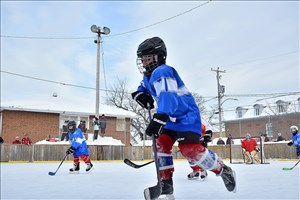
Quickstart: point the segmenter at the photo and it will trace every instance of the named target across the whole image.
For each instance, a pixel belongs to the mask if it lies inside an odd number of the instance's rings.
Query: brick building
[[[90,113],[77,112],[57,111],[37,109],[31,109],[11,107],[1,107],[0,114],[0,135],[4,140],[5,143],[11,143],[17,135],[22,139],[27,132],[33,143],[43,140],[49,135],[60,138],[62,131],[62,126],[66,120],[75,120],[78,124],[81,120],[86,121],[87,129],[87,133],[93,133],[93,126],[94,114]],[[134,113],[114,108],[108,109],[105,106],[106,111],[101,113],[106,116],[107,122],[106,132],[105,136],[120,140],[124,145],[129,145],[130,141],[130,120],[136,117]]]
[[[278,133],[281,133],[284,138],[288,140],[291,139],[290,130],[290,126],[295,125],[300,127],[300,99],[299,95],[294,95],[286,97],[274,98],[270,99],[257,101],[253,106],[241,107],[237,107],[235,111],[235,117],[230,119],[224,120],[226,138],[230,134],[234,137],[244,137],[246,133],[250,133],[253,136],[257,136],[263,134],[267,134],[268,137],[273,140],[276,140]]]

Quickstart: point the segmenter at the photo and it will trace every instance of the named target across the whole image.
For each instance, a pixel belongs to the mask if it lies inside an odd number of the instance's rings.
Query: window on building
[[[116,122],[116,131],[125,131],[126,126],[125,121],[125,119],[117,119]]]
[[[282,113],[287,112],[288,102],[285,102],[281,100],[280,100],[276,102],[277,106],[278,113]]]
[[[237,116],[238,118],[242,118],[242,110],[238,110],[237,112]]]
[[[236,110],[236,117],[238,118],[242,118],[246,112],[248,110],[246,109],[241,107],[237,107]]]
[[[262,112],[264,107],[262,107],[264,106],[260,104],[256,104],[252,107],[254,107],[254,116],[257,116],[261,115]]]

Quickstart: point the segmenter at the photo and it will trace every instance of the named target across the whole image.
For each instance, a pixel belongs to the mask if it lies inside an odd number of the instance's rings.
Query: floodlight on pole
[[[101,34],[107,35],[110,33],[110,29],[107,27],[103,27],[102,31],[101,28],[99,26],[93,25],[90,28],[91,31],[95,33],[97,33],[97,40],[93,41],[97,44],[97,59],[96,76],[96,100],[95,117],[99,118],[99,113],[100,95],[100,50]]]

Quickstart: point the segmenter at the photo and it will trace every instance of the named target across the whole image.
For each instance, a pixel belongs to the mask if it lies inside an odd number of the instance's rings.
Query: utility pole
[[[218,74],[216,75],[217,79],[218,99],[218,107],[219,121],[220,137],[222,137],[222,106],[221,102],[222,98],[224,95],[225,90],[225,86],[224,85],[220,85],[219,81],[221,77],[220,73],[226,73],[226,71],[225,70],[221,71],[218,66],[218,68],[215,70],[211,68],[211,71],[214,71]]]

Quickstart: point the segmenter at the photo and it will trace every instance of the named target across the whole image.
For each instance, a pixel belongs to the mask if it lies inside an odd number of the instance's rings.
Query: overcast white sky
[[[174,2],[144,1],[90,1],[86,2],[74,1],[59,2],[55,1],[40,1],[36,2],[18,1],[1,1],[1,105],[27,106],[44,105],[53,100],[52,93],[56,92],[59,96],[54,100],[65,105],[75,102],[78,106],[95,105],[95,90],[76,87],[31,79],[10,74],[13,73],[63,83],[95,88],[96,76],[96,57],[97,47],[94,41],[96,34],[90,31],[91,25],[95,24],[101,27],[106,26],[112,30],[108,36],[103,36],[101,59],[101,88],[109,87],[117,82],[117,79],[127,79],[129,91],[135,90],[142,77],[136,66],[136,49],[141,42],[149,37],[158,36],[165,41],[168,51],[167,63],[177,69],[189,90],[198,93],[208,99],[217,96],[217,88],[216,73],[210,70],[219,67],[227,73],[222,73],[221,84],[226,86],[226,95],[248,94],[257,94],[291,92],[299,92],[299,1],[293,1],[209,1]],[[222,106],[227,107],[233,107],[253,104],[248,97],[238,97],[239,101],[228,101]],[[150,25],[154,25],[137,31],[129,32]],[[211,100],[209,104],[216,104],[217,100]],[[101,96],[105,97],[105,92],[101,91]],[[177,17],[166,20],[177,15]]]

